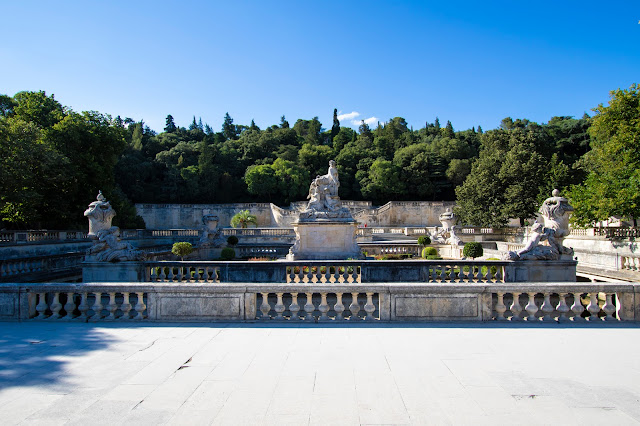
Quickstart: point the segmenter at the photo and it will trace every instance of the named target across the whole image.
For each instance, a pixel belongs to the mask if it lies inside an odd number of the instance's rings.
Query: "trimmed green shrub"
[[[424,258],[427,260],[441,260],[442,258],[438,255],[428,255]]]
[[[463,256],[468,257],[474,259],[483,255],[483,249],[482,245],[478,242],[469,242],[464,245],[463,252]]]
[[[191,243],[187,242],[177,242],[173,244],[172,249],[172,253],[175,255],[180,257],[182,261],[184,260],[184,256],[186,256],[192,253],[193,252],[193,248]]]
[[[431,240],[429,236],[425,235],[421,236],[420,236],[417,241],[420,246],[426,246],[430,244],[431,242]]]
[[[230,235],[227,239],[227,244],[231,246],[235,246],[238,242],[238,238],[236,236],[232,235]]]
[[[425,247],[422,251],[421,256],[426,259],[429,257],[427,256],[438,256],[438,252],[436,248],[434,247]]]
[[[230,260],[234,259],[236,255],[234,249],[229,247],[225,247],[227,248],[223,248],[221,252],[221,258],[224,260]]]

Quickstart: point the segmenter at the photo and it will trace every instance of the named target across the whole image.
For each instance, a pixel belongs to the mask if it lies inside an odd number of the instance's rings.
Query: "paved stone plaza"
[[[369,325],[211,324],[89,324],[46,322],[0,323],[0,424],[23,424],[106,424],[271,424],[275,425],[386,424],[640,424],[640,327],[629,324],[605,324],[574,326],[515,324],[383,324]]]

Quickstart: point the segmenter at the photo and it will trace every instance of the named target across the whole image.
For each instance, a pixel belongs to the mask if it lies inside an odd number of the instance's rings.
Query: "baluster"
[[[326,284],[330,282],[330,265],[328,264],[323,266],[324,270],[324,272],[322,275],[322,283]]]
[[[348,283],[348,266],[346,265],[341,266],[342,270],[340,282],[345,284]]]
[[[287,283],[294,283],[295,281],[294,266],[288,266],[286,270],[287,272]]]
[[[333,265],[334,271],[332,275],[332,283],[339,283],[340,281],[340,277],[339,266],[337,265]]]
[[[320,282],[320,274],[319,276],[320,270],[320,266],[316,265],[309,267],[310,277],[310,282],[314,284],[316,284]]]
[[[458,270],[457,274],[455,271],[455,267],[456,265],[452,265],[450,279],[452,283],[457,282],[455,283],[460,283],[464,282],[464,268],[466,265],[462,263],[461,263],[457,265]]]
[[[277,301],[274,307],[274,309],[276,313],[276,320],[284,320],[283,314],[285,310],[285,307],[283,301],[283,294],[281,291],[280,293],[276,293],[277,299]]]
[[[545,292],[544,295],[544,301],[541,307],[541,311],[544,313],[543,320],[544,321],[551,321],[553,320],[551,316],[554,310],[554,308],[550,300],[551,293],[549,292]]]
[[[307,283],[312,283],[312,267],[313,266],[309,265],[307,266],[306,267],[306,271],[304,274],[304,282]]]
[[[321,296],[321,302],[318,308],[321,314],[319,320],[321,321],[325,321],[329,320],[329,318],[327,314],[330,308],[327,302],[327,293],[322,291]]]
[[[469,283],[473,283],[476,282],[476,275],[477,273],[481,273],[481,267],[478,267],[478,268],[477,272],[473,263],[472,263],[468,265],[468,272],[464,274],[465,282]],[[462,280],[459,282],[463,282]]]
[[[312,293],[307,292],[306,295],[306,302],[304,306],[304,309],[306,313],[305,320],[309,321],[313,321],[314,319],[313,313],[315,309],[312,299]]]
[[[182,265],[181,265],[177,267],[177,280],[178,282],[182,282],[183,278],[184,278],[183,267]]]
[[[93,320],[98,320],[102,318],[102,312],[103,306],[101,300],[102,293],[100,292],[94,292],[95,297],[94,304],[92,307],[94,314],[91,318]]]
[[[292,299],[291,305],[289,307],[290,313],[291,311],[291,315],[290,319],[293,320],[299,320],[301,319],[298,313],[300,311],[300,307],[298,303],[298,294],[296,291],[295,293],[291,293]]]
[[[374,313],[376,308],[373,302],[373,294],[375,294],[371,292],[367,292],[366,294],[367,298],[367,301],[365,305],[364,304],[364,309],[367,315],[366,316],[366,320],[372,321],[375,320],[373,313]]]
[[[133,318],[136,320],[143,320],[144,318],[143,312],[144,312],[146,308],[146,304],[144,302],[144,292],[136,292],[137,297],[137,301],[135,306],[135,310],[138,314]]]
[[[434,283],[438,282],[438,276],[437,272],[436,265],[432,264],[433,265],[429,265],[429,282]]]
[[[167,275],[165,272],[165,267],[161,266],[157,269],[159,269],[159,272],[158,281],[164,282],[167,281]]]
[[[487,283],[491,283],[492,281],[491,265],[485,265],[486,269],[486,273],[484,275],[482,272],[482,266],[479,267],[478,275],[476,283],[477,282],[482,282],[484,278]]]
[[[495,309],[497,314],[497,318],[496,319],[500,321],[506,320],[504,314],[506,311],[506,306],[504,303],[504,292],[497,292],[497,303],[495,307]]]
[[[528,294],[527,292],[529,299],[527,305],[526,304],[525,309],[529,314],[528,318],[527,316],[527,321],[536,321],[537,319],[535,315],[538,311],[539,309],[535,303],[535,297],[536,293],[534,292],[529,292]]]
[[[62,319],[69,320],[73,319],[73,312],[75,309],[74,292],[67,292],[67,300],[64,306],[64,309],[66,313],[65,317]]]
[[[337,297],[336,303],[334,306],[334,311],[336,312],[336,316],[335,319],[338,320],[343,320],[343,313],[345,309],[342,300],[343,293],[336,293],[336,299]]]
[[[504,278],[503,267],[500,265],[496,265],[496,272],[493,276],[494,280],[494,282],[504,282]],[[491,276],[492,274],[490,270],[489,271],[487,277],[487,282],[491,282]]]
[[[116,292],[109,292],[109,303],[107,307],[109,311],[109,315],[107,316],[106,320],[115,320],[116,318],[115,314],[118,308],[118,306],[116,302]]]
[[[350,320],[360,320],[358,313],[360,311],[360,307],[357,298],[358,300],[358,292],[352,292],[352,301],[350,305],[349,304],[349,309],[351,313]]]
[[[217,266],[213,268],[212,281],[218,283],[222,282],[222,278],[221,267]]]
[[[54,292],[54,295],[53,300],[49,308],[51,308],[50,309],[52,313],[49,317],[48,319],[57,319],[61,318],[61,316],[60,312],[62,308],[62,304],[59,301],[59,292]]]
[[[48,306],[47,302],[46,301],[46,293],[38,293],[39,302],[36,307],[36,311],[38,312],[38,317],[37,315],[36,319],[45,319],[46,317],[46,313]]]
[[[568,320],[568,318],[567,314],[570,310],[566,302],[566,297],[569,293],[560,293],[559,296],[559,301],[557,306],[556,309],[559,313],[558,320],[558,322],[564,322]]]
[[[269,313],[271,309],[271,308],[268,301],[268,293],[261,293],[262,297],[262,302],[260,308],[260,310],[262,314],[262,319],[265,320],[270,320]]]
[[[574,314],[573,318],[572,316],[573,321],[585,321],[585,318],[582,317],[582,313],[583,313],[585,309],[584,308],[581,301],[581,293],[574,293],[574,302],[572,306],[571,305],[571,310]]]
[[[169,266],[168,268],[168,272],[167,281],[172,282],[174,281],[174,277],[173,266]]]
[[[298,264],[298,269],[297,278],[298,278],[296,282],[299,283],[303,283],[304,281],[304,267],[302,264]]]
[[[440,272],[438,276],[438,282],[444,282],[446,278],[446,269],[444,265],[441,264],[436,266],[439,268],[440,268]]]
[[[600,308],[598,304],[598,294],[597,292],[593,292],[589,294],[590,298],[590,302],[587,308],[591,315],[588,319],[590,321],[598,321],[600,320],[598,316],[598,314],[600,310]]]
[[[122,312],[122,316],[118,319],[123,320],[129,320],[130,318],[130,311],[132,307],[130,303],[130,293],[128,292],[123,292],[123,300],[122,304],[120,308]]]
[[[79,313],[80,311],[80,316],[75,319],[78,319],[86,322],[88,319],[87,313],[89,309],[89,306],[87,300],[87,292],[83,292],[81,295],[81,301],[78,307]]]
[[[606,293],[606,301],[602,309],[605,312],[606,316],[604,317],[604,321],[613,321],[618,320],[612,315],[616,312],[616,308],[615,306],[612,302],[612,298],[613,294],[611,293]]]
[[[515,292],[517,293],[512,293],[513,299],[511,307],[510,305],[510,310],[512,313],[511,321],[520,321],[524,319],[521,317],[522,307],[519,301],[520,292]]]

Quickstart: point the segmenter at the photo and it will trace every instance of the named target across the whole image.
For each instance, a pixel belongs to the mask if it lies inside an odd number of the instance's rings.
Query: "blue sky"
[[[375,124],[401,115],[416,129],[438,117],[443,124],[449,119],[457,131],[479,125],[486,130],[497,127],[504,116],[545,122],[555,115],[579,116],[609,99],[609,91],[640,82],[640,1],[538,1],[534,2],[422,1],[186,1],[176,2],[154,1],[2,1],[3,42],[0,47],[0,93],[12,95],[21,90],[43,90],[76,111],[93,110],[145,121],[155,131],[162,131],[167,113],[173,115],[178,125],[188,126],[194,115],[218,130],[227,111],[237,124],[249,124],[252,118],[260,128],[279,123],[282,114],[292,123],[298,118],[318,117],[325,127],[330,127],[334,107],[344,114],[343,126],[366,118]]]

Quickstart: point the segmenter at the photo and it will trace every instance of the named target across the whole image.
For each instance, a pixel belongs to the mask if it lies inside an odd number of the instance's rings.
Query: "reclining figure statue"
[[[568,248],[563,246],[563,240],[569,233],[569,216],[574,209],[568,202],[567,198],[561,197],[558,189],[554,189],[552,193],[552,197],[546,199],[543,203],[539,211],[543,219],[543,223],[536,221],[533,226],[528,240],[524,248],[518,251],[510,251],[502,257],[508,260],[556,260],[560,259],[562,255],[573,255],[573,248]],[[541,245],[542,241],[546,241],[548,245]]]

